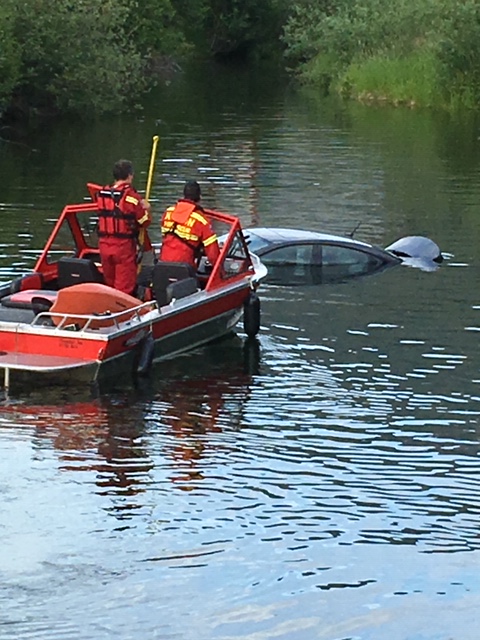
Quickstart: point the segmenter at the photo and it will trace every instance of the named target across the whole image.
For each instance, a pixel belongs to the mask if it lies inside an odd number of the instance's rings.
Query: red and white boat
[[[95,202],[65,206],[32,272],[0,285],[0,368],[3,372],[3,386],[8,388],[12,380],[34,374],[41,380],[58,379],[62,382],[82,380],[93,382],[104,376],[119,375],[122,370],[145,375],[152,363],[212,341],[233,330],[243,315],[244,329],[248,336],[255,336],[260,327],[260,308],[256,288],[268,271],[256,256],[249,253],[239,221],[236,217],[211,210],[206,212],[218,234],[225,237],[217,263],[212,267],[202,258],[196,271],[184,263],[159,262],[152,267],[143,267],[139,275],[141,299],[130,296],[104,285],[96,232],[98,213]]]

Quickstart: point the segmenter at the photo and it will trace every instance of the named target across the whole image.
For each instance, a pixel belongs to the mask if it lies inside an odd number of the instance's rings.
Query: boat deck
[[[0,304],[0,322],[19,323],[24,323],[31,324],[35,317],[33,310],[29,309],[12,308],[6,307]]]

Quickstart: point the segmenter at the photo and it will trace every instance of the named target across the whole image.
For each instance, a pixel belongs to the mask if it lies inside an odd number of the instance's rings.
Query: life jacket
[[[97,192],[96,196],[99,212],[98,237],[136,238],[138,231],[138,227],[136,217],[133,212],[129,213],[124,210],[125,199],[127,196],[128,185],[123,185],[117,188],[113,188],[109,186],[104,187]]]
[[[193,202],[180,199],[174,207],[170,207],[166,212],[162,221],[162,225],[161,230],[163,234],[171,234],[177,237],[189,246],[194,250],[198,248],[200,240],[199,236],[195,234],[193,228],[199,216],[203,221],[203,218],[200,213],[201,210],[199,206]],[[191,215],[197,213],[196,217]]]

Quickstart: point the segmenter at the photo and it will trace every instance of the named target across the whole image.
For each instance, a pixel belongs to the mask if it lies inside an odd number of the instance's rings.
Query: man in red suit
[[[139,234],[142,230],[148,240],[148,234],[144,231],[151,223],[151,207],[132,186],[134,174],[132,163],[127,160],[120,160],[114,164],[113,173],[114,181],[113,185],[104,187],[96,192],[99,214],[98,234],[99,238],[99,248],[103,272],[106,284],[131,295],[135,295],[137,276],[137,248]]]
[[[161,221],[161,229],[163,238],[160,253],[160,261],[186,262],[195,267],[202,246],[210,263],[214,265],[219,255],[219,249],[217,237],[203,209],[200,205],[201,193],[199,184],[195,181],[189,181],[184,185],[183,198],[166,210]]]

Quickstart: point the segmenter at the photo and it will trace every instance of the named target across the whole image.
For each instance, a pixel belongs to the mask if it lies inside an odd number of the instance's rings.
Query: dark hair
[[[113,176],[115,180],[126,180],[129,176],[134,174],[134,170],[131,161],[123,159],[116,162],[113,168]]]
[[[201,192],[200,185],[195,181],[188,181],[185,185],[183,190],[184,196],[187,199],[197,202],[201,199]]]

